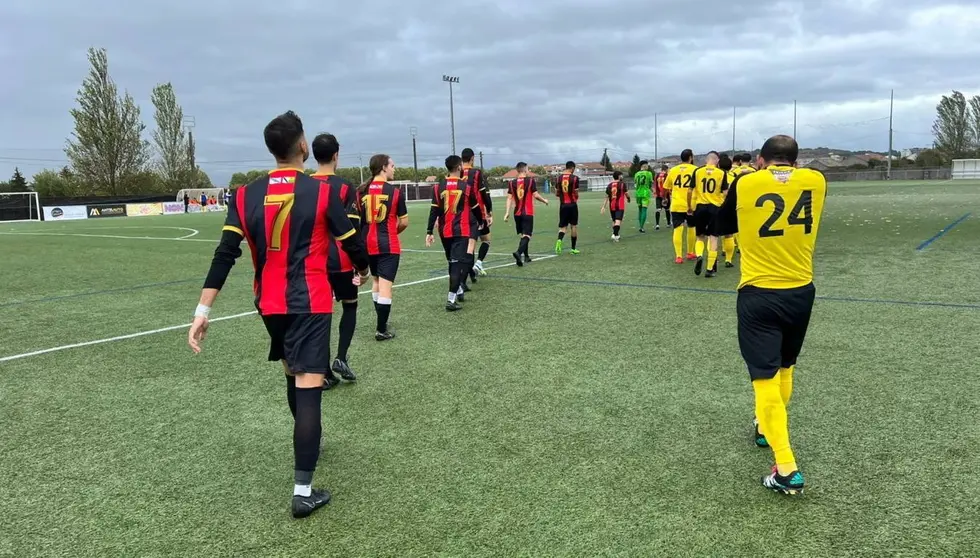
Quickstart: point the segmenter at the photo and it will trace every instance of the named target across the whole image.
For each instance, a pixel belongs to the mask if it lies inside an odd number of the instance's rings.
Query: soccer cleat
[[[703,257],[697,257],[697,260],[695,264],[694,271],[695,275],[699,276],[702,274],[704,263]]]
[[[725,267],[728,268],[732,268],[734,267],[734,263],[732,262],[728,262],[726,260],[725,264]]]
[[[334,360],[332,367],[332,371],[340,376],[344,380],[348,382],[356,382],[357,378],[354,372],[350,367],[348,362],[347,362],[338,358]]]
[[[447,302],[445,308],[447,312],[453,312],[458,311],[462,309],[462,306],[456,302]]]
[[[656,225],[655,228],[655,230],[660,230],[660,226],[658,225]]]
[[[469,276],[472,283],[474,284],[478,283],[477,275],[475,269],[474,269],[470,271]]]
[[[523,266],[523,262],[521,256],[518,252],[515,252],[511,255],[515,258],[516,264],[517,266],[521,267]]]
[[[699,257],[694,253],[688,253],[686,257],[687,259],[692,261],[697,259]]]
[[[769,447],[768,441],[764,435],[760,431],[757,419],[753,419],[754,431],[754,440],[756,445],[761,448],[765,448]]]
[[[329,390],[335,387],[340,384],[340,380],[331,372],[328,370],[324,377],[323,390]]]
[[[572,249],[571,248],[570,253],[574,255],[580,254],[580,250],[576,249]]]
[[[456,301],[461,303],[464,302],[465,302],[465,294],[459,294],[458,292],[456,299]]]
[[[487,274],[486,270],[484,268],[482,261],[478,260],[474,263],[474,268],[480,276],[486,276]]]
[[[527,254],[525,254],[524,257],[524,262],[527,263],[532,262],[532,258]]]
[[[802,495],[805,484],[803,475],[798,471],[794,471],[789,475],[785,476],[779,475],[777,468],[773,467],[772,472],[768,475],[762,477],[761,482],[764,487],[779,493],[787,495]]]
[[[641,228],[637,231],[640,233],[645,233],[646,231],[645,229]]]
[[[710,278],[715,277],[717,273],[716,269],[709,269],[711,270],[707,270],[705,274],[705,278]]]
[[[682,264],[684,263],[684,259],[681,257],[676,257],[674,261],[675,264]]]
[[[462,288],[464,293],[469,292],[472,290],[469,286],[464,283],[463,282]]]
[[[555,253],[559,255],[562,253],[563,245],[562,247],[563,241],[560,239],[556,241],[555,248]]]
[[[331,501],[331,495],[328,490],[314,489],[309,496],[305,496],[294,495],[292,499],[292,514],[294,518],[305,518],[321,507],[327,504]]]
[[[390,340],[395,338],[395,334],[390,330],[383,332],[376,332],[375,337],[376,341],[385,341]]]

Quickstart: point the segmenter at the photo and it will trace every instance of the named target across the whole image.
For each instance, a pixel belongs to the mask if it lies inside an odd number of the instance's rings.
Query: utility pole
[[[360,183],[362,184],[364,183],[363,166],[363,158],[362,154],[358,154],[359,165]]]
[[[452,154],[456,154],[455,136],[454,113],[453,90],[453,83],[459,83],[459,77],[455,76],[443,75],[443,81],[449,83],[450,101],[450,110],[451,132],[451,140]]]
[[[732,128],[733,135],[732,152],[734,155],[736,148],[736,107],[733,106],[733,130]]]
[[[480,169],[482,170],[484,166],[483,152],[481,150],[479,153],[480,165]]]
[[[793,121],[793,136],[798,142],[797,135],[797,102],[798,101],[794,100]]]
[[[894,98],[894,90],[891,90],[889,126],[889,130],[888,145],[889,143],[888,153],[886,177],[889,181],[891,179],[891,175],[893,151],[893,120]]]
[[[654,116],[655,118],[655,142],[654,159],[655,161],[659,159],[658,154],[658,116],[656,112]]]
[[[412,126],[414,127],[410,127],[410,132],[412,139],[413,158],[414,174],[414,181],[417,189],[418,183],[418,174],[417,151],[416,141],[417,131],[417,127]]]
[[[188,182],[184,186],[191,187],[197,187],[196,180],[197,179],[195,153],[195,146],[193,136],[193,130],[196,124],[194,116],[186,115],[182,119],[182,124],[188,134],[187,154],[188,158],[189,166]]]

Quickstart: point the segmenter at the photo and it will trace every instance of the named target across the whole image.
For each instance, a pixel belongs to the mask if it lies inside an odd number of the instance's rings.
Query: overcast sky
[[[485,165],[595,160],[606,146],[614,160],[654,155],[654,113],[659,113],[657,152],[672,155],[689,146],[698,151],[732,148],[732,107],[736,108],[736,145],[747,150],[774,133],[793,133],[793,99],[798,101],[797,134],[803,146],[886,150],[889,90],[895,88],[895,147],[929,146],[934,107],[940,96],[954,89],[980,94],[980,3],[909,0],[703,1],[656,0],[360,0],[351,4],[329,0],[0,0],[0,177],[8,177],[16,164],[27,174],[66,164],[63,146],[74,125],[68,112],[87,69],[86,48],[107,47],[112,78],[142,105],[144,122],[153,127],[150,91],[157,82],[172,81],[186,114],[195,117],[199,162],[217,184],[225,185],[231,172],[269,165],[260,132],[272,116],[291,108],[303,118],[308,134],[329,130],[340,137],[342,166],[356,166],[358,153],[388,152],[400,167],[412,165],[410,127],[417,127],[420,164],[437,163],[450,151],[449,92],[443,73],[461,77],[454,89],[457,151],[467,146],[485,152]]]

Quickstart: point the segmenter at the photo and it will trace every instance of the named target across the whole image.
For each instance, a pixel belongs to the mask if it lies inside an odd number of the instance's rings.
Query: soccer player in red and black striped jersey
[[[246,240],[255,267],[254,282],[255,303],[271,338],[269,361],[282,360],[287,375],[287,399],[294,418],[293,438],[295,482],[292,501],[293,517],[306,517],[330,501],[329,491],[312,489],[312,480],[320,452],[321,426],[321,398],[325,375],[330,369],[330,338],[333,295],[328,278],[328,256],[333,239],[339,240],[358,272],[357,283],[367,278],[368,256],[362,239],[347,216],[339,196],[329,183],[316,180],[303,174],[303,166],[310,153],[300,118],[290,111],[273,119],[264,130],[265,144],[278,163],[275,170],[236,191],[229,207],[220,242],[215,252],[188,336],[188,343],[194,352],[199,353],[209,325],[209,313],[236,260],[242,254],[241,241]]]
[[[615,171],[613,175],[614,180],[606,187],[606,197],[600,210],[600,213],[604,213],[606,206],[610,208],[610,215],[613,221],[613,231],[612,240],[616,242],[620,240],[620,234],[621,223],[624,215],[627,202],[631,201],[626,184],[622,179],[623,173],[620,171]]]
[[[358,290],[353,282],[354,268],[349,256],[343,251],[340,241],[331,242],[328,263],[328,277],[334,293],[335,301],[342,303],[343,311],[340,321],[338,349],[331,369],[325,376],[324,389],[331,389],[339,383],[335,373],[348,382],[355,382],[357,378],[348,361],[348,352],[356,327]],[[360,218],[354,206],[357,195],[355,187],[336,174],[340,145],[333,134],[320,134],[313,139],[312,146],[313,155],[318,164],[318,170],[311,176],[330,185],[332,190],[336,191],[347,214],[355,228],[359,228]]]
[[[567,161],[565,172],[558,177],[556,192],[560,202],[559,217],[559,231],[555,249],[556,254],[561,254],[563,247],[563,240],[570,225],[571,228],[571,254],[578,254],[577,243],[577,230],[579,218],[579,210],[578,205],[580,181],[579,177],[574,174],[577,165],[572,161]]]
[[[670,227],[669,208],[670,204],[669,193],[664,187],[668,169],[664,163],[655,178],[655,230],[660,230],[661,210],[665,212],[667,216],[667,226]]]
[[[518,174],[517,178],[510,183],[508,188],[507,205],[504,220],[508,222],[511,208],[514,207],[515,223],[517,233],[520,237],[519,249],[512,254],[518,266],[523,266],[525,262],[531,261],[528,251],[529,244],[533,231],[534,207],[534,200],[542,201],[546,206],[550,203],[538,193],[534,177],[527,176],[527,162],[518,162],[515,168]]]
[[[359,187],[356,204],[361,220],[361,233],[366,242],[373,281],[372,294],[378,318],[375,338],[379,341],[391,340],[395,335],[388,328],[392,299],[392,289],[398,269],[401,251],[399,235],[408,227],[408,214],[404,192],[389,182],[394,176],[395,164],[387,154],[376,154],[369,160],[369,169],[373,178]]]
[[[493,220],[493,206],[489,188],[482,173],[482,169],[475,168],[473,165],[475,153],[471,148],[464,148],[461,153],[463,173],[462,177],[474,188],[478,195],[481,213],[481,220],[479,233],[481,242],[474,266],[476,272],[482,275],[486,275],[483,263],[490,250],[491,234],[491,228]]]
[[[432,201],[427,229],[426,246],[430,247],[434,240],[433,232],[438,220],[440,235],[449,265],[449,291],[446,311],[457,311],[461,309],[460,303],[464,300],[463,283],[470,270],[473,256],[472,250],[480,230],[480,217],[483,213],[479,203],[479,195],[475,188],[463,177],[462,161],[459,156],[451,155],[444,161],[449,175],[433,188]]]

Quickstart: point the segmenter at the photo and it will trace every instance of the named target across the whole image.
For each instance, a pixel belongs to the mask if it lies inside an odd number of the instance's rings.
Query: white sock
[[[459,287],[456,293],[457,295],[461,295],[465,293],[464,289],[461,287]]]
[[[451,303],[455,303],[457,298],[457,293],[451,291],[448,295],[448,301]]]
[[[377,302],[382,305],[391,305],[392,303],[392,298],[382,297],[379,296],[377,299]]]
[[[378,302],[379,300],[379,293],[377,292],[372,292],[372,298],[374,302]]]
[[[312,489],[311,490],[311,485],[304,485],[294,484],[294,496],[310,497],[311,493]]]

